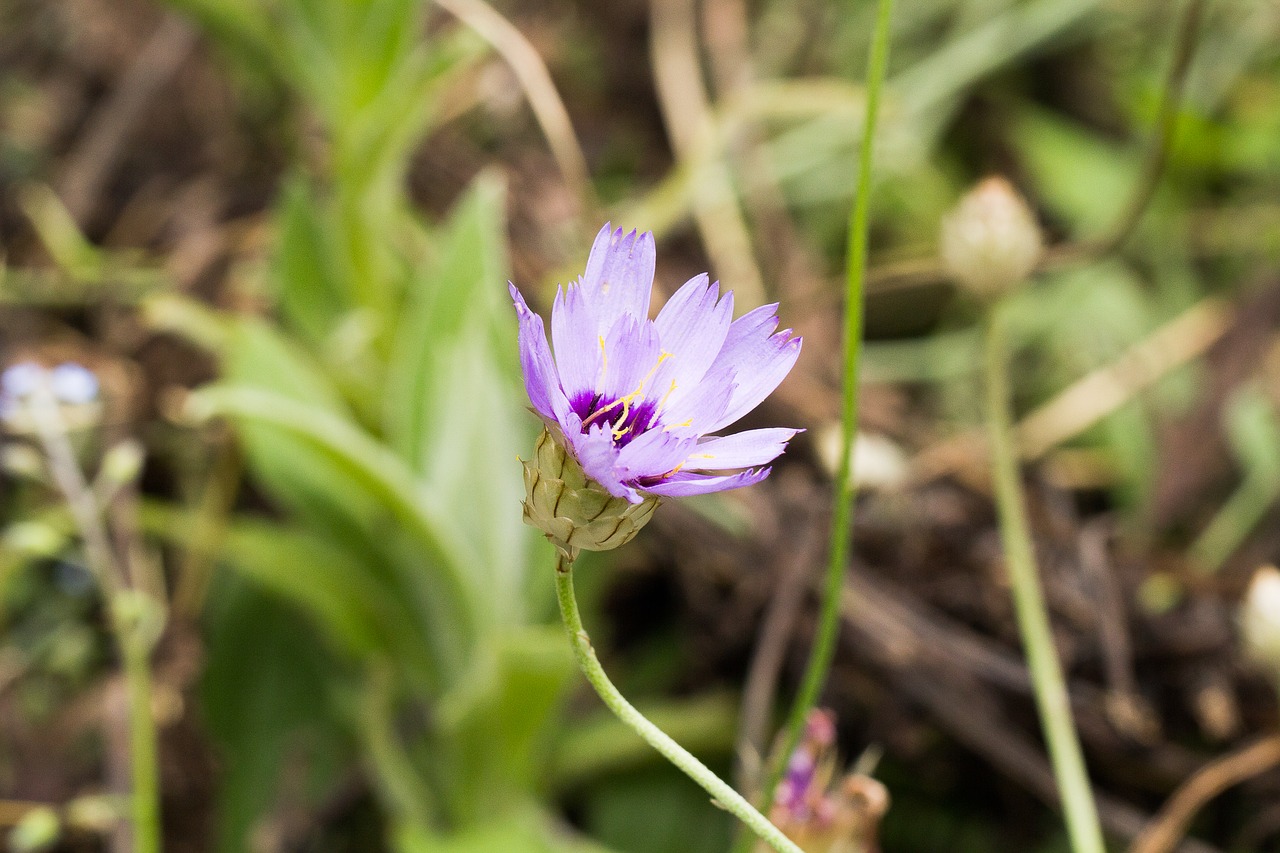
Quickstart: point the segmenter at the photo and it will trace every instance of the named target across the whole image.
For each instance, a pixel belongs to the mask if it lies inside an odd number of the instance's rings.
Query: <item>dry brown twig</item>
[[[130,133],[149,103],[189,56],[196,42],[196,34],[190,25],[174,14],[163,20],[111,93],[87,119],[85,129],[69,154],[58,185],[59,194],[73,218],[82,224],[93,210],[93,206],[121,156]]]
[[[505,17],[483,0],[438,0],[439,5],[487,41],[511,68],[525,95],[568,187],[580,202],[586,214],[594,213],[598,206],[585,155],[580,145],[567,109],[542,58],[527,37]]]
[[[1172,795],[1158,815],[1150,822],[1130,848],[1130,853],[1167,853],[1176,849],[1195,815],[1207,802],[1233,786],[1270,770],[1280,764],[1280,735],[1273,735],[1208,763],[1189,779]]]
[[[697,17],[692,0],[653,0],[651,7],[651,54],[657,95],[673,150],[679,163],[686,166],[699,160],[699,153],[706,145],[705,136],[715,132],[709,97],[704,84],[697,42]],[[717,159],[701,168],[703,173],[692,189],[692,210],[700,235],[714,266],[725,280],[731,281],[742,305],[766,302],[762,276],[755,262],[749,229],[743,218],[729,171],[722,160]]]
[[[1226,305],[1211,297],[1196,304],[1127,349],[1115,360],[1087,374],[1023,417],[1015,427],[1020,457],[1033,462],[1093,426],[1176,369],[1202,355],[1223,336],[1230,324],[1230,314]],[[984,450],[981,437],[975,433],[966,433],[948,439],[921,452],[912,462],[912,481],[920,482],[954,471],[958,464],[977,465]]]
[[[800,542],[783,565],[762,621],[742,693],[739,732],[735,751],[738,762],[737,785],[740,791],[755,792],[760,786],[760,773],[767,758],[767,728],[788,646],[808,588],[812,567],[818,564],[823,539],[811,523],[800,534]]]

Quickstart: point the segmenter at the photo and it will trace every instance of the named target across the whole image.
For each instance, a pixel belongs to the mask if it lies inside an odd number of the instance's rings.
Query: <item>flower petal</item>
[[[623,497],[632,503],[639,503],[644,499],[634,488],[623,483],[618,467],[619,450],[614,444],[609,426],[594,423],[584,432],[566,433],[566,438],[575,457],[586,475],[616,497]]]
[[[685,462],[685,470],[728,470],[763,465],[775,459],[786,449],[787,442],[801,430],[781,428],[768,428],[740,432],[727,436],[708,439],[698,444]]]
[[[558,367],[560,380],[566,395],[571,401],[583,394],[594,393],[600,378],[603,357],[603,340],[596,330],[598,325],[581,288],[576,284],[558,290],[552,311],[551,329],[556,363]]]
[[[760,482],[768,476],[771,469],[767,468],[753,469],[730,475],[704,475],[682,471],[653,485],[641,485],[640,488],[647,493],[660,496],[678,497],[709,493],[737,488]]]
[[[708,383],[734,382],[735,387],[731,398],[720,417],[703,431],[713,432],[733,423],[753,409],[781,383],[793,366],[800,353],[802,338],[793,337],[790,329],[772,334],[778,323],[775,304],[763,306],[741,317],[731,325],[723,347],[703,382]]]
[[[660,355],[660,345],[657,331],[652,321],[623,314],[604,338],[603,350],[604,354],[603,374],[595,389],[606,400],[613,400],[647,390],[645,386],[658,363]],[[643,399],[643,393],[632,400],[633,405]]]
[[[653,235],[648,232],[638,235],[635,231],[625,234],[621,228],[611,232],[607,223],[595,239],[581,283],[586,298],[597,321],[597,336],[606,334],[623,314],[647,320],[656,263],[656,254]]]
[[[711,284],[705,273],[691,279],[677,291],[660,311],[655,321],[664,351],[670,354],[655,379],[655,385],[664,393],[669,389],[691,388],[703,378],[723,346],[732,320],[733,296],[732,291],[719,298],[719,283]]]
[[[640,435],[620,450],[617,463],[623,479],[628,480],[660,477],[683,463],[697,445],[697,435],[686,432],[654,429]]]
[[[664,405],[659,408],[656,419],[656,425],[669,429],[687,429],[700,435],[704,435],[712,431],[713,425],[720,420],[735,391],[733,382],[718,382],[702,381],[682,395],[683,388],[678,388]]]
[[[544,418],[559,420],[568,409],[568,402],[561,387],[556,367],[547,343],[543,319],[529,309],[522,295],[513,283],[508,285],[519,320],[519,344],[521,364],[527,394],[535,411]]]

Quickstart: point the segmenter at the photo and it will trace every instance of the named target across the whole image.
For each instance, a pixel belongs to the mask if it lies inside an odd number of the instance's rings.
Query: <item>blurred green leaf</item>
[[[1280,484],[1280,421],[1277,416],[1274,402],[1258,387],[1247,387],[1234,394],[1225,413],[1225,427],[1231,447],[1248,477]]]
[[[375,529],[387,519],[387,511],[334,454],[296,438],[286,426],[239,412],[237,424],[254,478],[271,497],[315,528],[347,541],[353,550],[374,549]],[[224,380],[241,388],[232,398],[248,398],[261,409],[271,409],[277,400],[291,411],[302,410],[301,420],[314,416],[348,431],[358,431],[338,391],[302,349],[261,320],[238,317],[231,326],[222,367]],[[202,390],[192,399],[197,401],[211,393]]]
[[[291,326],[314,348],[323,348],[347,305],[346,283],[340,278],[338,261],[326,233],[321,204],[314,189],[304,180],[296,178],[287,184],[278,203],[277,222],[278,233],[272,275],[279,287],[281,307]]]
[[[484,822],[509,810],[512,804],[547,785],[546,766],[549,760],[554,721],[576,667],[560,626],[532,626],[509,632],[500,639],[493,670],[478,669],[468,691],[452,698],[440,710],[444,738],[432,751],[443,751],[447,763],[457,769],[442,780],[452,813],[465,822]]]
[[[716,853],[728,849],[733,830],[733,818],[726,812],[709,807],[706,794],[674,768],[658,764],[630,774],[597,781],[584,795],[581,807],[585,825],[593,836],[622,853]]]
[[[319,485],[340,506],[355,506],[371,538],[390,524],[400,524],[425,553],[420,568],[432,571],[440,583],[438,593],[448,596],[448,605],[438,614],[452,618],[452,629],[463,637],[476,630],[477,616],[484,611],[481,589],[471,568],[477,565],[472,546],[450,525],[437,496],[425,490],[397,457],[349,421],[329,410],[297,401],[285,395],[255,388],[225,385],[205,388],[192,396],[193,407],[207,416],[219,415],[233,418],[243,430],[256,427],[272,429],[281,442],[280,453],[295,453],[295,460],[305,459],[326,473]],[[296,479],[314,475],[314,470],[297,469],[288,473]],[[376,554],[382,547],[370,547]]]
[[[424,470],[432,441],[431,422],[435,407],[446,400],[440,386],[449,379],[444,361],[451,350],[479,332],[486,344],[491,338],[486,327],[498,319],[499,304],[505,305],[507,264],[505,241],[505,185],[496,174],[484,174],[477,178],[468,194],[458,202],[450,219],[432,236],[436,254],[425,262],[413,282],[398,326],[387,384],[385,424],[390,443],[418,470]],[[514,345],[504,360],[513,361]],[[468,324],[479,321],[479,329]]]
[[[611,713],[602,708],[597,713],[565,728],[558,740],[549,772],[554,787],[565,791],[584,785],[607,774],[659,764],[664,760],[657,752]],[[728,756],[734,753],[739,700],[728,692],[717,692],[683,699],[642,703],[639,707],[645,716],[684,747],[699,756]]]
[[[436,255],[426,263],[407,296],[405,310],[397,331],[385,397],[385,424],[390,443],[422,475],[432,493],[448,497],[444,509],[453,524],[474,547],[478,560],[471,570],[484,578],[496,622],[522,622],[525,569],[532,534],[523,524],[518,504],[523,496],[522,472],[516,458],[531,446],[535,420],[522,410],[527,401],[517,375],[515,318],[506,295],[505,185],[496,174],[481,174],[435,237]]]
[[[508,853],[613,853],[612,850],[581,836],[571,835],[567,828],[556,828],[550,817],[526,804],[517,815],[502,819],[489,821],[445,837],[428,837],[407,829],[397,834],[392,845],[397,853]]]
[[[1093,236],[1110,226],[1128,200],[1140,172],[1137,152],[1118,149],[1084,128],[1046,111],[1027,109],[1019,115],[1014,127],[1014,136],[1037,193],[1051,209],[1069,223],[1074,234]]]
[[[283,603],[230,574],[221,573],[207,613],[207,659],[201,686],[202,716],[220,753],[216,849],[222,853],[242,853],[253,848],[250,837],[257,822],[278,806],[315,808],[353,759],[352,745],[328,699],[332,680],[341,678],[342,670],[315,639],[310,625]]]
[[[372,654],[393,655],[408,668],[431,678],[428,652],[399,591],[384,584],[360,557],[346,552],[336,543],[317,534],[258,519],[242,518],[230,521],[218,548],[229,566],[267,591],[291,602],[312,617],[335,649],[356,660]],[[190,537],[194,527],[186,511],[162,504],[150,503],[142,506],[141,519],[149,534],[185,548],[199,544]]]

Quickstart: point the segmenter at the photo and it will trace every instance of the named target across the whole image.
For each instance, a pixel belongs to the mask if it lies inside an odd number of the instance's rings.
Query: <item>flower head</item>
[[[1273,566],[1263,566],[1255,572],[1241,607],[1239,619],[1242,637],[1247,651],[1252,658],[1280,674],[1280,570]]]
[[[802,740],[790,757],[785,773],[776,790],[770,814],[771,821],[808,853],[866,853],[880,848],[876,842],[879,822],[889,806],[888,790],[881,783],[867,775],[856,772],[837,778],[835,717],[829,710],[815,709],[810,712]]]
[[[733,292],[724,293],[704,273],[683,284],[652,321],[648,315],[655,265],[653,234],[625,233],[606,224],[596,238],[583,277],[558,291],[551,314],[552,354],[541,317],[531,311],[514,284],[510,289],[520,321],[519,343],[526,387],[532,406],[589,479],[614,497],[639,505],[649,497],[682,496],[719,491],[759,482],[770,473],[766,465],[781,453],[796,429],[757,429],[720,437],[712,436],[756,407],[787,375],[799,354],[802,340],[788,329],[777,333],[776,304],[759,308],[733,321]]]
[[[72,362],[66,362],[49,369],[32,361],[21,361],[7,367],[0,374],[0,422],[20,433],[30,426],[27,409],[33,397],[43,386],[57,405],[73,409],[87,409],[97,404],[100,393],[100,386],[96,375],[85,366]]]
[[[941,237],[941,255],[947,271],[962,285],[981,298],[997,297],[1020,285],[1033,271],[1043,252],[1043,238],[1035,217],[1025,201],[1008,181],[1000,177],[990,177],[981,182],[963,197],[955,209],[943,222]]]

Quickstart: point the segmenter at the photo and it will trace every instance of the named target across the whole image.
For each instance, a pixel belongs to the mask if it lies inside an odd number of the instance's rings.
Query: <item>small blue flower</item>
[[[12,365],[0,373],[0,399],[6,404],[12,404],[33,392],[37,387],[45,372],[41,366],[29,361],[24,361]]]
[[[97,400],[99,393],[99,382],[95,374],[81,364],[70,362],[55,366],[49,373],[49,384],[55,398],[61,403],[68,405],[83,405]]]
[[[30,396],[42,383],[46,383],[50,392],[58,403],[70,406],[85,405],[98,399],[100,391],[99,381],[94,373],[82,365],[69,361],[50,369],[30,361],[21,361],[10,366],[0,373],[0,418],[13,418],[24,400]]]
[[[770,473],[766,465],[783,452],[788,441],[801,430],[781,428],[751,430],[719,437],[713,436],[751,411],[782,382],[796,361],[803,342],[788,329],[778,332],[777,304],[762,306],[733,321],[733,295],[701,273],[682,286],[651,321],[649,307],[656,262],[653,234],[612,230],[607,223],[595,239],[583,277],[558,291],[551,314],[552,349],[547,340],[542,318],[530,310],[516,286],[509,287],[520,322],[519,342],[526,389],[533,407],[586,473],[610,494],[638,505],[648,496],[683,496],[727,490],[761,481]]]

